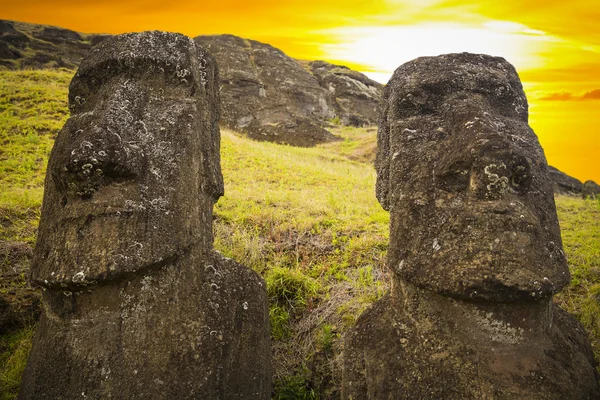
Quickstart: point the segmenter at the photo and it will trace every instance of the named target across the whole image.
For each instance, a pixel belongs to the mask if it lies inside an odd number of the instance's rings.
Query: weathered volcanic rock
[[[33,340],[33,347],[22,380],[20,399],[96,398],[209,399],[270,399],[271,372],[268,306],[264,282],[255,272],[213,251],[212,207],[223,192],[219,155],[220,142],[217,69],[212,57],[188,37],[177,34],[156,31],[122,35],[102,41],[83,61],[69,87],[70,117],[56,139],[49,161],[40,226],[31,269],[31,280],[44,288],[44,310]]]
[[[566,194],[577,195],[582,192],[582,182],[575,178],[570,176],[555,168],[556,167],[549,166],[549,174],[551,179],[553,183],[554,192],[557,194]]]
[[[320,85],[328,91],[330,102],[335,110],[343,125],[360,126],[376,125],[377,121],[377,107],[383,86],[360,73],[352,70],[344,66],[336,65],[323,61],[312,61],[308,65],[311,72],[317,79]]]
[[[111,35],[102,34],[100,35],[91,35],[89,39],[90,41],[91,46],[95,46],[101,42],[113,36]]]
[[[323,142],[335,140],[334,136],[321,127],[321,123],[334,115],[327,102],[327,94],[319,85],[315,78],[293,59],[285,55],[282,51],[267,44],[230,35],[219,35],[215,36],[199,36],[195,38],[196,42],[207,48],[216,59],[220,70],[222,123],[229,128],[246,133],[250,138],[302,146],[310,146]]]
[[[91,48],[90,42],[92,37],[65,29],[11,21],[0,20],[0,63],[11,69],[36,68],[67,68],[74,69]],[[95,35],[99,37],[108,35]]]
[[[422,399],[471,400],[492,399],[571,400],[598,399],[599,393],[594,367],[595,363],[587,335],[580,323],[569,314],[550,302],[518,302],[502,307],[484,303],[463,301],[425,291],[406,283],[396,285],[397,293],[392,293],[376,303],[359,317],[355,328],[346,336],[344,346],[344,374],[341,399],[403,400]]]
[[[33,35],[36,38],[47,41],[57,44],[61,44],[67,42],[76,42],[82,40],[82,38],[77,32],[66,29],[55,27],[45,27],[40,31],[34,32]]]
[[[585,198],[595,198],[599,196],[600,196],[600,185],[599,185],[595,182],[591,180],[588,180],[583,184],[582,189],[582,196]]]
[[[17,50],[15,49],[11,49],[9,45],[5,42],[0,42],[0,59],[17,59],[21,57],[21,53]]]
[[[12,22],[4,20],[0,20],[0,41],[18,48],[23,48],[25,44],[29,41],[28,37],[14,28],[14,24]]]
[[[395,276],[391,294],[366,311],[346,337],[342,397],[346,399],[523,399],[600,399],[600,389],[590,344],[577,320],[553,306],[552,296],[570,280],[563,250],[551,183],[543,150],[528,123],[527,101],[515,68],[502,58],[464,53],[419,58],[399,67],[385,87],[380,107],[377,161],[377,197],[391,217],[388,262]]]

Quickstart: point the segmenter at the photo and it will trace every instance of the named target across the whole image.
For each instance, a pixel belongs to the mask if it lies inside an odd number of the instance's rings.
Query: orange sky
[[[156,29],[180,32],[189,35],[229,33],[266,42],[280,48],[291,56],[304,59],[322,59],[342,63],[360,70],[384,83],[398,65],[418,56],[460,51],[481,52],[502,56],[515,65],[523,81],[530,104],[530,121],[545,149],[549,163],[583,181],[591,178],[600,184],[600,11],[598,0],[547,0],[541,1],[507,0],[484,0],[471,3],[451,0],[335,0],[286,0],[250,1],[179,0],[171,2],[161,0],[103,0],[97,1],[53,0],[2,0],[0,18],[60,26],[82,32],[115,33]]]

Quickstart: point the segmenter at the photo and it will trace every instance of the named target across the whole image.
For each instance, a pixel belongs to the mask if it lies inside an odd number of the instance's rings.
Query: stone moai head
[[[65,290],[118,279],[127,274],[171,262],[193,247],[206,251],[212,247],[212,206],[223,192],[220,158],[219,108],[216,64],[210,56],[191,39],[182,35],[156,31],[121,35],[102,41],[81,64],[69,87],[69,107],[71,115],[57,138],[49,160],[38,240],[32,266],[32,279],[40,284]]]
[[[535,134],[528,124],[528,104],[518,76],[513,66],[500,57],[463,53],[419,58],[398,67],[385,89],[380,106],[377,161],[377,198],[391,214],[389,264],[399,278],[423,288],[454,297],[498,301],[544,298],[552,295],[566,284],[569,279],[545,156]]]

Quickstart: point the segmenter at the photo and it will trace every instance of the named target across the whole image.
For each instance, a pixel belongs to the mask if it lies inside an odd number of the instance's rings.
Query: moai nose
[[[500,200],[508,196],[525,194],[528,190],[530,186],[532,177],[530,163],[526,158],[508,151],[503,151],[495,154],[482,160],[473,166],[469,186],[471,192],[476,198],[484,200]]]
[[[132,166],[131,160],[127,160],[127,152],[121,150],[113,144],[108,146],[106,141],[91,141],[83,140],[80,144],[71,150],[67,161],[63,166],[59,177],[61,181],[58,186],[65,188],[70,195],[87,199],[91,197],[101,186],[130,179],[136,176],[135,170]]]

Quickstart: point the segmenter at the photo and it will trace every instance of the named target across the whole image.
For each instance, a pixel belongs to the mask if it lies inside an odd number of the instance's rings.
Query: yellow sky
[[[397,65],[419,56],[463,51],[478,52],[502,56],[515,65],[523,81],[530,104],[530,121],[544,147],[549,163],[580,180],[592,179],[600,183],[600,51],[600,5],[597,0],[580,0],[566,1],[486,0],[475,2],[432,0],[411,1],[399,0],[287,0],[249,1],[179,0],[172,2],[161,0],[105,0],[86,2],[71,0],[2,0],[0,18],[60,26],[82,32],[115,33],[156,29],[180,32],[189,35],[229,33],[266,42],[280,48],[291,56],[304,59],[321,59],[342,63],[361,70],[384,84]]]

